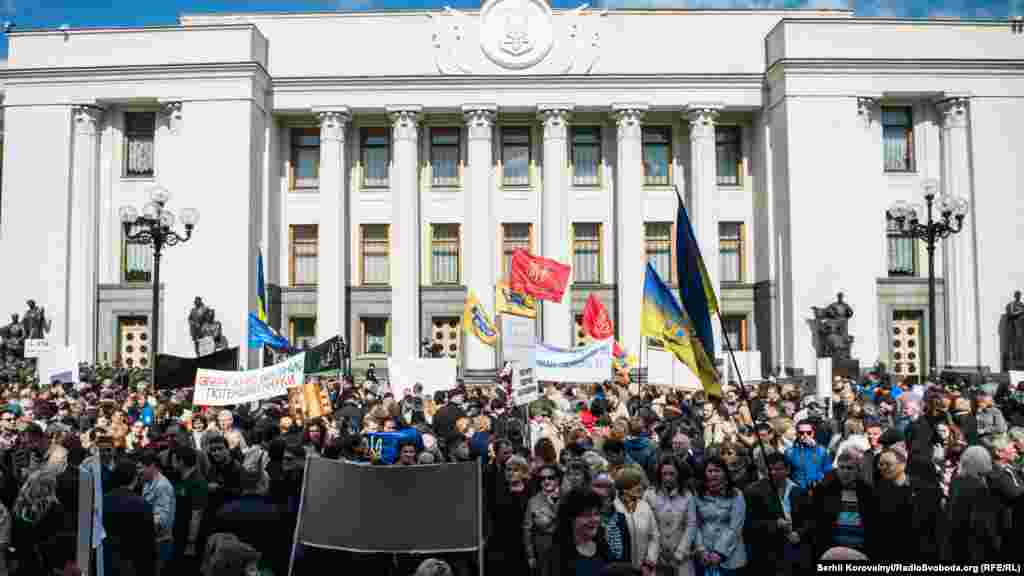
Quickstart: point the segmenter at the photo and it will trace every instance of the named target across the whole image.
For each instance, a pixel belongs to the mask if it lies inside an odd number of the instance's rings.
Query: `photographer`
[[[797,425],[797,442],[786,451],[785,456],[792,472],[792,480],[804,490],[811,490],[833,469],[832,462],[823,446],[818,445],[815,439],[816,430],[814,422],[808,419],[803,419]]]

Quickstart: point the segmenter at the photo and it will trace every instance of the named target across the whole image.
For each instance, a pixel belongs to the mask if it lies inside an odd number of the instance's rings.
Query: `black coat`
[[[106,574],[121,576],[148,576],[154,574],[156,555],[154,527],[152,506],[142,498],[125,489],[121,488],[112,491],[103,497],[103,525],[107,537],[104,543],[104,550],[110,563],[105,565]]]
[[[289,554],[292,541],[292,533],[288,531],[286,519],[279,507],[275,506],[269,498],[256,495],[246,495],[225,504],[214,515],[208,534],[225,533],[234,534],[242,541],[262,552],[263,558],[271,567],[275,574],[287,574]]]
[[[986,481],[972,477],[967,476],[954,478],[950,484],[948,510],[950,530],[950,560],[959,563],[979,563],[991,559],[999,558],[1002,545],[1002,537],[1000,527],[1000,505],[998,497],[991,491]]]
[[[921,533],[915,526],[918,517],[911,486],[908,484],[897,486],[880,479],[869,495],[868,514],[865,519],[867,554],[872,562],[902,561],[919,560],[921,551],[915,544],[913,536]]]
[[[779,530],[777,522],[782,516],[779,499],[768,479],[762,479],[751,485],[745,492],[747,511],[744,532],[745,541],[750,543],[751,551],[750,562],[764,567],[763,574],[775,574],[777,569],[781,567],[785,546],[788,541],[785,534]],[[809,517],[812,509],[810,495],[796,485],[790,492],[790,510],[793,529],[800,536],[801,548],[800,566],[810,570],[812,546],[810,541],[812,524]]]
[[[524,516],[530,495],[524,490],[522,494],[513,494],[508,491],[507,486],[504,482],[498,488],[491,509],[493,513],[491,526],[487,542],[486,557],[489,568],[487,573],[528,574],[529,570],[525,554],[522,526]]]
[[[1007,470],[994,464],[993,469],[986,478],[992,495],[996,498],[1000,512],[999,525],[1003,541],[1009,543],[1007,558],[1022,559],[1024,555],[1020,550],[1021,546],[1014,544],[1017,536],[1024,525],[1024,480],[1018,474],[1016,483]]]
[[[938,473],[933,462],[933,448],[936,443],[937,437],[935,430],[937,420],[928,416],[921,416],[915,421],[909,424],[905,431],[905,438],[908,451],[908,461],[906,471],[914,488],[938,488],[939,484]]]

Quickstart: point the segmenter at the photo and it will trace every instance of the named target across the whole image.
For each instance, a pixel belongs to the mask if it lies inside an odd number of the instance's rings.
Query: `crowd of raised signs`
[[[287,575],[294,554],[294,574],[314,574],[329,568],[355,574],[475,574],[479,560],[475,555],[357,554],[292,548],[306,456],[313,455],[370,466],[418,466],[480,459],[484,465],[485,568],[488,574],[586,575],[613,574],[673,575],[806,574],[821,558],[879,562],[943,562],[1020,561],[1024,548],[1012,542],[1023,521],[1024,395],[1015,388],[988,383],[966,391],[937,384],[911,385],[872,371],[859,381],[837,378],[827,407],[795,381],[764,381],[743,390],[727,385],[720,399],[696,392],[618,382],[583,385],[545,385],[545,396],[526,407],[509,407],[507,383],[395,399],[346,380],[327,379],[328,414],[302,422],[290,416],[287,398],[262,402],[259,407],[200,408],[191,405],[188,391],[155,391],[140,372],[83,365],[80,384],[4,385],[0,440],[0,575],[74,574],[79,476],[87,469],[99,470],[103,532],[90,572],[103,575]],[[400,523],[403,512],[380,508]]]

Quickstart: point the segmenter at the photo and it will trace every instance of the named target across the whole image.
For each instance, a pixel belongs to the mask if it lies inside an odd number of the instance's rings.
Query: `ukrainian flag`
[[[707,358],[715,358],[715,346],[710,315],[719,313],[719,308],[717,298],[693,231],[692,225],[677,189],[677,196],[679,200],[676,229],[676,253],[679,282],[680,299],[693,324],[696,336],[702,343]]]
[[[693,345],[696,335],[693,323],[649,262],[646,269],[641,320],[641,334],[661,340],[668,349],[701,380],[705,393],[711,396],[721,397],[721,388],[713,366],[702,347]]]
[[[260,248],[258,252],[257,269],[257,284],[256,288],[257,292],[256,296],[257,302],[257,318],[266,325],[268,319],[266,291],[262,258],[262,251]]]

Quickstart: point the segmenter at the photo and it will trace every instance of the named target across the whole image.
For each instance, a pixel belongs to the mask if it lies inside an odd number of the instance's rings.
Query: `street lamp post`
[[[937,181],[933,179],[927,179],[922,184],[925,202],[924,215],[920,205],[900,201],[894,202],[887,212],[887,219],[895,222],[903,237],[918,238],[925,241],[928,254],[929,359],[929,377],[937,377],[937,339],[936,316],[935,263],[935,248],[938,241],[960,232],[968,209],[968,203],[966,199],[945,193],[936,199]]]
[[[155,186],[150,191],[150,201],[144,206],[141,216],[133,206],[123,205],[119,210],[120,219],[123,225],[126,239],[138,244],[152,246],[154,256],[152,286],[152,327],[150,344],[152,352],[152,384],[156,386],[156,378],[159,348],[160,329],[159,320],[160,265],[163,248],[186,242],[191,238],[193,231],[199,220],[199,212],[193,208],[184,208],[179,218],[174,213],[165,207],[170,199],[170,192],[160,186]],[[185,236],[179,234],[173,229],[178,218],[185,228]]]

